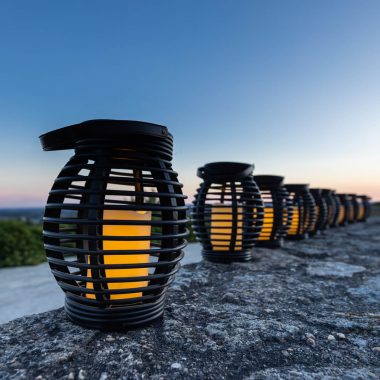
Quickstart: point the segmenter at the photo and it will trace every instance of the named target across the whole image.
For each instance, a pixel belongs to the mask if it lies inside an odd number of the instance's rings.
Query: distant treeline
[[[36,208],[34,209],[0,209],[0,268],[27,265],[35,265],[44,262],[46,259],[42,239],[42,226],[43,208]],[[190,233],[187,241],[192,242],[196,240],[192,230],[191,224],[189,221],[188,226]],[[67,216],[71,215],[69,211]]]
[[[34,265],[44,262],[46,259],[42,241],[42,228],[40,224],[32,224],[17,220],[2,220],[0,223],[0,267],[9,267],[25,265]]]
[[[0,207],[0,220],[21,220],[26,221],[32,223],[41,223],[42,221],[44,210],[43,208],[13,208],[1,209]]]

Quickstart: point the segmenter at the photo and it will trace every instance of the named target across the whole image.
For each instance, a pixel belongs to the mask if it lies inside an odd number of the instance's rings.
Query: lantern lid
[[[309,184],[285,184],[285,188],[289,191],[298,191],[305,190],[309,189]]]
[[[351,194],[349,194],[347,195],[354,198],[355,197],[357,197],[357,195],[353,193],[349,193]]]
[[[332,191],[331,189],[321,189],[322,195],[329,195],[333,192]]]
[[[39,137],[43,150],[48,151],[70,149],[74,148],[78,141],[85,139],[122,139],[128,136],[149,136],[163,140],[168,138],[171,140],[172,136],[166,127],[161,125],[139,121],[125,120],[99,119],[95,119],[57,129],[44,134]]]
[[[205,180],[218,183],[237,181],[241,180],[253,174],[254,165],[252,164],[233,162],[216,162],[212,163],[209,163],[197,169],[197,176]]]
[[[259,187],[262,186],[281,186],[283,182],[284,178],[283,176],[271,175],[255,175],[253,178]]]
[[[310,191],[312,194],[321,195],[322,191],[322,189],[318,188],[310,188]]]

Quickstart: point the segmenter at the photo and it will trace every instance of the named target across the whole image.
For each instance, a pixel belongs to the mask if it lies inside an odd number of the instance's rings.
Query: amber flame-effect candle
[[[361,202],[358,207],[358,214],[357,218],[360,222],[361,221],[364,219],[365,213],[365,209],[363,203]]]
[[[258,239],[259,240],[263,241],[264,240],[270,240],[270,238],[272,233],[274,221],[274,211],[273,207],[269,206],[265,206],[264,211],[264,217],[262,229]]]
[[[293,215],[291,225],[288,232],[288,235],[297,235],[299,230],[299,224],[300,220],[299,207],[295,207],[293,210]]]
[[[233,212],[232,207],[222,205],[218,204],[212,206],[211,220],[211,233],[210,237],[213,250],[218,251],[229,251],[231,242],[233,222]],[[238,208],[237,223],[236,238],[234,246],[234,250],[238,250],[242,249],[242,221],[243,217],[242,212],[242,208]]]
[[[338,224],[340,224],[344,222],[345,216],[345,209],[344,205],[340,205],[339,208],[338,220]]]
[[[151,232],[151,225],[103,225],[103,236],[122,236],[129,237],[150,236]],[[103,215],[103,220],[147,221],[151,221],[151,212],[143,211],[119,210],[104,210]],[[141,250],[150,250],[150,240],[140,240],[129,241],[103,240],[103,250],[128,250],[132,251]],[[103,257],[104,263],[108,265],[115,264],[144,264],[149,263],[149,254],[113,255],[107,255],[106,253]],[[105,269],[105,278],[115,278],[148,276],[149,272],[149,268],[135,268],[131,269]],[[148,281],[138,281],[134,282],[108,282],[107,286],[109,290],[126,289],[144,287],[148,285]],[[122,299],[140,297],[142,296],[142,292],[125,294],[112,294],[109,299]],[[88,282],[86,287],[93,290],[93,283]],[[92,294],[87,294],[87,298],[97,298]],[[91,271],[89,268],[86,275],[91,278]]]

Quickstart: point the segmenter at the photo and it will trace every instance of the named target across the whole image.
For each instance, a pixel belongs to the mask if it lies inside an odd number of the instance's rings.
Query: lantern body
[[[287,234],[291,224],[293,212],[293,206],[287,190],[283,185],[283,177],[279,176],[265,175],[258,175],[253,177],[260,190],[264,208],[264,217],[262,230],[256,243],[256,246],[262,247],[275,248],[282,246],[284,238]]]
[[[310,191],[314,199],[315,203],[315,212],[316,216],[315,221],[310,232],[309,233],[311,237],[320,233],[320,231],[325,231],[328,226],[328,207],[325,198],[322,197],[322,190],[317,188],[311,188]]]
[[[203,247],[202,254],[205,259],[211,261],[225,263],[236,261],[247,261],[252,259],[252,248],[260,233],[263,222],[263,205],[259,190],[252,177],[253,166],[248,164],[229,162],[214,162],[199,168],[197,174],[203,181],[198,189],[194,199],[192,210],[192,221],[195,235]]]
[[[341,205],[341,203],[339,197],[335,192],[336,191],[333,191],[331,192],[334,204],[334,210],[335,210],[331,225],[329,226],[332,228],[334,228],[338,226],[339,224],[338,222],[340,213]]]
[[[75,153],[59,174],[50,192],[45,210],[43,230],[44,244],[50,268],[58,283],[65,293],[65,310],[72,321],[87,327],[103,329],[119,329],[139,326],[149,323],[162,315],[167,288],[173,280],[186,245],[186,208],[180,185],[171,165],[173,139],[165,127],[149,123],[115,120],[93,120],[50,132],[40,137],[44,150],[75,149]]]
[[[328,228],[333,224],[336,212],[336,205],[332,191],[329,189],[322,189],[321,191],[321,195],[324,200],[325,200],[327,207],[327,224],[326,228]]]
[[[352,224],[357,222],[358,214],[359,210],[359,206],[356,194],[348,194],[348,198],[350,203],[351,203],[351,211],[349,214],[349,216],[348,223]]]
[[[307,238],[310,232],[312,231],[316,221],[316,205],[313,197],[310,192],[308,184],[286,184],[285,186],[288,191],[293,204],[293,215],[291,225],[286,238],[292,240],[301,240]]]
[[[362,196],[358,195],[357,197],[358,207],[357,221],[360,222],[366,221],[365,220],[365,210],[364,201]]]
[[[350,202],[347,194],[336,194],[339,198],[340,202],[340,206],[338,218],[338,224],[339,226],[343,226],[347,224],[349,220],[349,219],[353,212],[353,208],[351,202]]]
[[[370,216],[371,208],[370,199],[368,196],[364,195],[359,195],[361,196],[357,196],[358,204],[358,216],[357,218],[359,222],[365,222],[368,218]]]

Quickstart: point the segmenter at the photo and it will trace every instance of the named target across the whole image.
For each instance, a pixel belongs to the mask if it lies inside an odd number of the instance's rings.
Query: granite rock
[[[362,266],[347,264],[342,262],[338,262],[330,261],[332,262],[319,261],[315,261],[308,265],[307,269],[307,273],[312,276],[329,277],[352,277],[353,274],[365,271],[367,269]]]
[[[104,332],[82,328],[70,323],[62,309],[21,318],[0,326],[0,379],[166,379],[375,379],[380,377],[379,303],[380,253],[379,239],[380,219],[373,218],[369,222],[330,230],[312,239],[298,242],[286,242],[282,250],[255,249],[255,261],[226,265],[203,262],[184,266],[169,291],[164,318],[145,328],[122,332]]]

